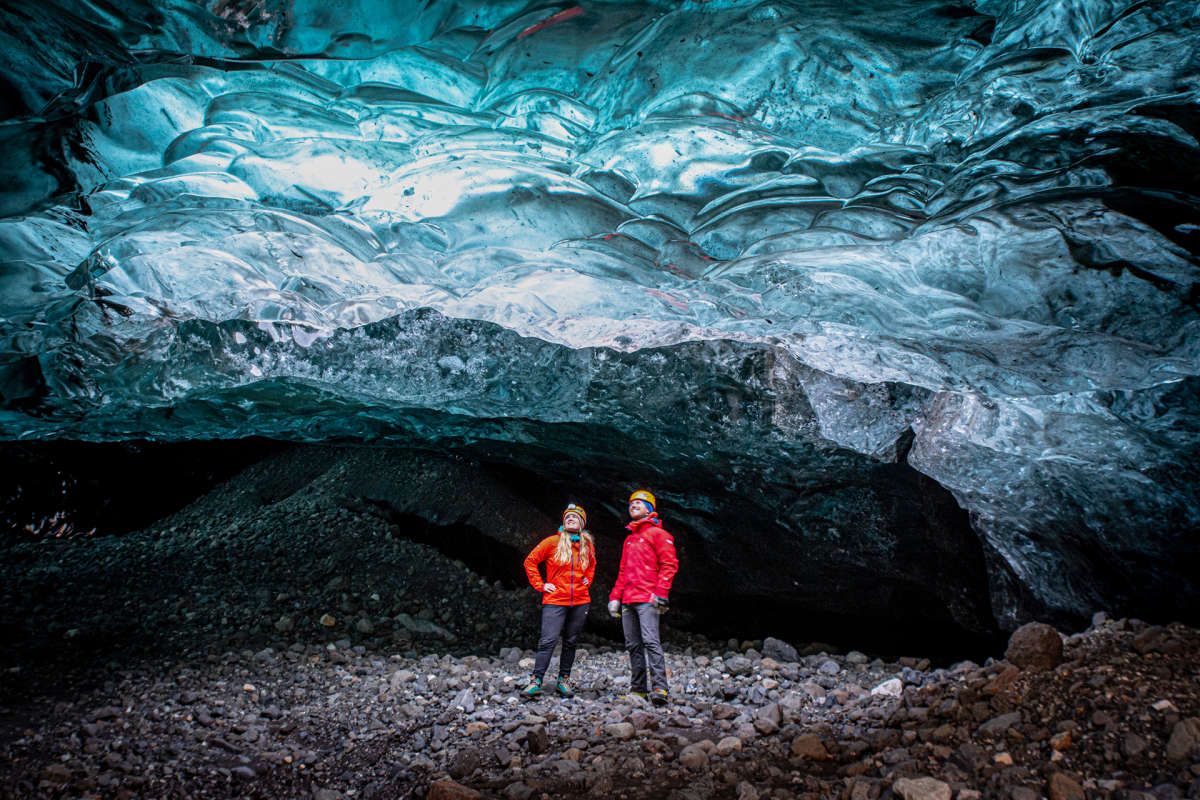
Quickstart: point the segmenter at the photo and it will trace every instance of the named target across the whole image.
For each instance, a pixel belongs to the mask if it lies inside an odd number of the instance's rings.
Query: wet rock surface
[[[1097,617],[1089,629],[1062,640],[1062,664],[1024,670],[1006,660],[935,665],[919,654],[889,659],[782,640],[716,642],[666,626],[672,700],[659,709],[628,693],[628,661],[616,638],[616,624],[594,615],[574,670],[577,697],[519,701],[515,693],[532,666],[538,607],[530,590],[488,582],[434,548],[390,535],[368,516],[276,502],[256,518],[222,522],[217,509],[200,504],[131,537],[11,544],[3,553],[4,650],[0,688],[0,797],[312,797],[316,798],[465,797],[527,798],[578,796],[693,798],[1098,798],[1195,797],[1200,790],[1200,633],[1187,627]]]

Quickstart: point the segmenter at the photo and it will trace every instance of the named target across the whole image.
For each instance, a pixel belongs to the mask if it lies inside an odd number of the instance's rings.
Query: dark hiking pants
[[[559,676],[569,677],[575,658],[577,640],[586,619],[589,607],[587,604],[572,606],[542,605],[541,634],[533,674],[540,682],[544,677],[556,645],[561,635],[562,641],[562,649],[559,661]]]
[[[649,603],[623,604],[621,618],[626,648],[629,652],[632,670],[631,691],[646,692],[650,689],[668,689],[664,655],[660,640],[658,608]]]

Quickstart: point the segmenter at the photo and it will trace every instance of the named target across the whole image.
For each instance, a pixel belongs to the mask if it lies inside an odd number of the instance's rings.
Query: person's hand
[[[669,599],[652,594],[650,596],[650,603],[655,606],[660,614],[668,612],[669,606]]]
[[[607,606],[609,615],[614,618],[619,618],[621,615],[621,605],[619,601],[615,600],[610,600]]]
[[[546,593],[552,593],[558,590],[555,584],[549,582],[545,582],[543,591]]]

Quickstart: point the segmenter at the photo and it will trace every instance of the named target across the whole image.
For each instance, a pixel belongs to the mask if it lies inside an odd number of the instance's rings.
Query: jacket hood
[[[662,523],[656,512],[652,512],[646,516],[637,520],[632,521],[625,526],[629,531],[635,531],[646,524],[650,524],[656,527],[661,527]]]

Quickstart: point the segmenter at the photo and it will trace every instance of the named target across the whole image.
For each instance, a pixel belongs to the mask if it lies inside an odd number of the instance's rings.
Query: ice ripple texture
[[[1141,592],[1174,593],[1178,609],[1196,606],[1200,330],[1197,326],[1200,24],[1195,2],[1100,0],[977,0],[971,5],[938,2],[474,3],[368,4],[140,1],[123,10],[84,1],[7,12],[0,33],[8,58],[0,256],[0,434],[7,438],[173,438],[265,435],[308,440],[356,438],[443,446],[522,445],[665,483],[696,468],[803,525],[794,487],[839,479],[900,458],[952,491],[988,552],[995,617],[1010,623],[1030,607],[1077,614]],[[676,480],[680,507],[703,508]]]

